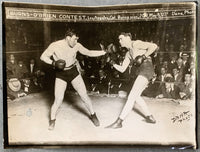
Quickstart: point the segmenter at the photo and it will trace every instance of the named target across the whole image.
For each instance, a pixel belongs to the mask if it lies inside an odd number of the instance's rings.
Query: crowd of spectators
[[[161,49],[161,48],[151,55],[153,61],[155,73],[154,77],[144,91],[142,95],[155,98],[191,99],[194,97],[195,89],[194,85],[195,79],[195,56],[194,45],[192,42],[189,46],[184,40],[182,45],[174,47],[173,43],[165,47],[166,50]],[[137,75],[137,69],[134,64],[134,62],[132,62],[124,73],[121,73],[114,68],[110,62],[115,62],[120,65],[124,59],[125,55],[127,51],[125,48],[121,48],[115,44],[102,41],[101,42],[99,47],[103,47],[109,52],[104,56],[93,58],[77,54],[77,66],[83,78],[86,85],[88,91],[93,93],[102,94],[116,94],[120,95],[121,93],[127,95],[129,92]],[[7,87],[7,93],[9,98],[13,99],[17,97],[26,95],[33,92],[38,92],[44,88],[44,82],[48,81],[50,80],[46,80],[46,76],[53,74],[47,70],[43,67],[37,65],[36,62],[40,58],[32,58],[28,61],[18,60],[18,62],[13,54],[9,54],[6,61]],[[69,84],[68,90],[73,89]]]
[[[25,64],[23,60],[19,60],[17,61],[14,55],[15,54],[10,54],[7,59],[6,62],[6,72],[7,80],[6,78],[7,84],[7,97],[12,100],[19,97],[25,96],[31,93],[38,92],[42,89],[43,89],[43,85],[45,73],[36,65],[35,59],[30,59],[29,63]]]
[[[156,98],[188,99],[193,99],[195,91],[194,85],[195,79],[195,56],[194,52],[174,52],[164,53],[157,51],[152,57],[155,70],[155,74],[154,77],[142,94],[145,96]],[[111,60],[121,65],[127,51],[127,50],[123,48],[117,48],[114,44],[110,43],[105,49],[107,49],[109,53],[104,56],[93,58],[87,57],[80,54],[77,55],[77,66],[81,75],[82,75],[88,91],[93,93],[102,94],[118,94],[118,95],[122,94],[127,95],[129,92],[137,75],[137,69],[134,64],[134,62],[130,64],[125,72],[121,73],[114,69],[110,62]],[[7,93],[9,98],[14,99],[34,92],[38,92],[42,90],[45,79],[45,74],[41,68],[37,66],[35,59],[30,59],[28,64],[23,63],[24,61],[20,60],[16,61],[14,54],[10,54],[7,60],[6,66],[7,80]],[[69,90],[73,88],[69,88]]]
[[[194,52],[167,52],[163,53],[158,51],[152,55],[153,62],[155,71],[154,77],[142,94],[145,96],[156,98],[188,99],[192,99],[194,97],[195,89],[194,85],[195,79],[195,56]],[[107,49],[109,53],[104,56],[93,58],[87,57],[80,54],[77,55],[77,66],[81,75],[82,75],[88,91],[92,93],[103,94],[116,94],[120,95],[122,94],[126,96],[129,92],[132,86],[137,75],[137,68],[134,64],[134,62],[132,62],[124,73],[119,72],[113,68],[112,64],[110,64],[111,60],[121,65],[127,51],[126,49],[117,47],[112,43],[108,45],[102,44],[108,47],[104,48]],[[6,64],[7,82],[7,93],[9,98],[14,99],[34,92],[38,92],[42,90],[44,86],[45,78],[45,74],[44,70],[36,64],[36,59],[30,59],[29,63],[25,63],[21,60],[16,61],[15,56],[11,53],[8,57]],[[74,89],[69,86],[69,90]]]

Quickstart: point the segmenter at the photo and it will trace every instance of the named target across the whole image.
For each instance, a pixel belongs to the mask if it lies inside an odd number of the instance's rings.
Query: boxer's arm
[[[49,47],[44,51],[40,57],[40,59],[44,62],[48,64],[52,64],[53,62],[50,57],[52,56],[54,52],[53,45],[51,45],[53,44],[49,45]]]
[[[146,57],[150,56],[151,54],[157,50],[158,46],[154,43],[139,41],[136,43],[136,47],[140,49],[147,50],[144,54]]]
[[[98,50],[100,51],[96,50],[89,50],[81,45],[82,44],[79,44],[78,49],[79,52],[84,55],[91,57],[96,57],[101,56],[106,54],[107,53],[103,50]]]
[[[130,58],[129,60],[128,56],[126,56],[122,64],[122,65],[113,64],[113,67],[117,70],[122,73],[125,72],[125,71],[130,63]]]

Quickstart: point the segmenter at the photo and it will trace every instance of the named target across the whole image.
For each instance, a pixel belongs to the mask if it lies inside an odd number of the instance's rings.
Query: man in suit
[[[7,77],[8,79],[11,78],[16,78],[16,71],[17,63],[14,55],[12,54],[10,54],[8,61],[7,60],[6,65]]]
[[[179,96],[180,91],[179,86],[178,88],[175,84],[174,86],[174,79],[171,77],[169,76],[165,78],[165,82],[163,86],[161,88],[160,92],[158,96],[155,97],[158,98],[165,98],[178,99],[180,98],[180,94]]]
[[[184,81],[184,82],[179,85],[180,89],[180,93],[181,99],[185,99],[183,100],[187,99],[191,99],[192,97],[192,93],[194,92],[193,87],[193,85],[191,79],[191,75],[189,74],[185,74]]]
[[[174,82],[176,86],[179,86],[182,81],[183,83],[183,75],[180,73],[179,72],[177,68],[178,67],[174,67],[172,70],[172,74],[174,79]]]

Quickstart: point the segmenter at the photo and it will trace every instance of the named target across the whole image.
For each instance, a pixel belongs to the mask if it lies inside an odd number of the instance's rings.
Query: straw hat
[[[182,57],[189,57],[189,55],[185,53],[184,54],[183,52]]]
[[[8,82],[8,86],[12,91],[16,92],[20,90],[21,89],[21,85],[20,81],[16,78],[11,78]]]

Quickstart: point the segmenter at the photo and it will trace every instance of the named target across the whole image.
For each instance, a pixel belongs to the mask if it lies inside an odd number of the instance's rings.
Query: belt
[[[76,62],[74,63],[73,64],[69,66],[64,68],[64,72],[66,70],[72,69],[76,64]]]

